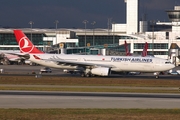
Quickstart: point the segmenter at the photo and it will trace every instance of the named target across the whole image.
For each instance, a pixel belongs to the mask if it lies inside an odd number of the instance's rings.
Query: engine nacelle
[[[108,76],[110,73],[110,68],[100,67],[96,68],[93,68],[91,71],[92,74],[102,76]]]

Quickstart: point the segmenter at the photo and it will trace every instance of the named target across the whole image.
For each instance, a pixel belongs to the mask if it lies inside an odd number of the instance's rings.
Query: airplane
[[[0,53],[3,57],[3,58],[8,60],[10,63],[10,64],[17,63],[21,63],[24,59],[20,57],[17,55],[10,54],[13,53],[11,52],[15,53],[13,52],[18,53],[20,52],[14,51],[10,51],[6,52],[8,51],[2,51],[1,49]]]
[[[148,43],[146,42],[143,49],[141,56],[143,57],[147,56]],[[131,54],[128,48],[127,42],[125,41],[124,47],[125,45],[126,56],[133,56],[132,52]]]
[[[127,56],[108,56],[88,55],[81,55],[61,54],[51,54],[45,53],[36,48],[23,32],[20,30],[14,30],[15,37],[18,44],[22,53],[18,56],[22,56],[27,59],[35,63],[45,66],[53,68],[57,68],[71,70],[77,70],[81,71],[81,76],[84,77],[84,76],[88,77],[96,75],[101,76],[108,76],[113,72],[133,71],[138,72],[155,72],[159,73],[161,71],[166,71],[171,69],[175,67],[175,65],[165,59],[153,57],[145,57],[139,56],[141,57]],[[159,74],[157,74],[155,78],[159,78]]]
[[[5,56],[8,60],[13,61],[17,61],[21,59],[21,58],[16,55],[12,55],[10,54],[4,53]]]

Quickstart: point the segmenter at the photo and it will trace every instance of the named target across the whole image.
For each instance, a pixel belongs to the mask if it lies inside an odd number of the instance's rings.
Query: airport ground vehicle
[[[40,69],[40,72],[44,73],[43,72],[47,73],[51,73],[52,72],[51,68],[47,67],[44,67]]]

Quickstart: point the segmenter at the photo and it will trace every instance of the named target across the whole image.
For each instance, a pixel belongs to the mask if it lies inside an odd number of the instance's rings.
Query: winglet
[[[15,33],[16,40],[19,46],[21,52],[24,53],[39,53],[37,54],[41,53],[41,54],[45,52],[43,52],[41,51],[33,45],[33,44],[21,30],[14,30],[14,35]]]

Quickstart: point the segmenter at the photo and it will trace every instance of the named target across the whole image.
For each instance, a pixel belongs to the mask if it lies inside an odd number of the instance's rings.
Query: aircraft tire
[[[85,74],[83,73],[81,73],[81,77],[85,77]]]
[[[88,77],[92,76],[88,73],[84,76]]]

